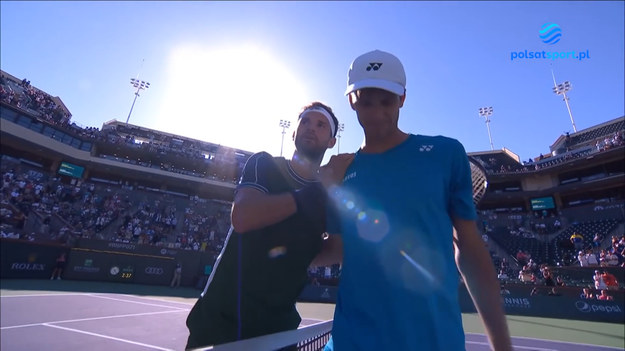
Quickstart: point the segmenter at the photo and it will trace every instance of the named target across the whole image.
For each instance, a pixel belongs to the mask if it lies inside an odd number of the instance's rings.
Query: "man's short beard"
[[[314,161],[321,160],[325,154],[326,148],[321,149],[319,148],[309,147],[300,144],[298,139],[296,137],[295,144],[296,148],[300,157],[302,157],[310,161]]]

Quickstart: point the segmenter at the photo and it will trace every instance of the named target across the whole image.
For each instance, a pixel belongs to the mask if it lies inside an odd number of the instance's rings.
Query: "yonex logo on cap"
[[[374,63],[369,63],[369,67],[368,65],[366,69],[368,71],[374,70],[375,71],[379,70],[383,63],[372,62]]]

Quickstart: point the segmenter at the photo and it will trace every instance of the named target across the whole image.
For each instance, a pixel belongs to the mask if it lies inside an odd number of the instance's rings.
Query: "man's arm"
[[[333,155],[327,164],[323,166],[319,169],[319,177],[326,188],[330,189],[342,183],[345,173],[348,167],[354,159],[354,153]],[[331,234],[324,240],[321,252],[314,258],[310,265],[313,267],[319,267],[329,266],[338,263],[342,263],[343,257],[343,245],[341,236],[337,234]],[[331,209],[328,214],[328,221],[330,226],[335,226],[338,219],[336,217],[338,214]],[[330,193],[329,201],[337,201]],[[337,228],[331,228],[331,230]]]
[[[454,219],[454,243],[456,263],[484,325],[487,334],[492,346],[495,351],[512,351],[511,341],[499,291],[499,286],[491,259],[479,234],[475,221],[459,219]]]
[[[231,222],[236,232],[243,233],[262,228],[279,222],[296,213],[297,209],[296,203],[292,194],[287,192],[280,194],[267,194],[253,188],[240,188],[235,195],[231,215]]]

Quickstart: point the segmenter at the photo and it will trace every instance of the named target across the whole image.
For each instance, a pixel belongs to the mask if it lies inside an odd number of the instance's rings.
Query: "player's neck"
[[[299,175],[304,178],[308,179],[312,179],[316,178],[321,163],[321,159],[317,160],[312,160],[301,155],[296,151],[295,151],[292,158],[289,162],[294,171]]]
[[[389,134],[382,134],[375,132],[365,133],[365,139],[364,144],[361,148],[361,151],[365,153],[382,153],[391,149],[397,146],[405,141],[409,136],[409,134],[405,133],[398,129],[393,132]]]

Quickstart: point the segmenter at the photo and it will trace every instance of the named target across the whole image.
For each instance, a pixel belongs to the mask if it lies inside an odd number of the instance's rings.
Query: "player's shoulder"
[[[433,149],[435,148],[440,149],[460,149],[464,150],[463,145],[457,139],[441,135],[431,136],[429,135],[413,134],[412,137],[415,143],[428,146]]]
[[[277,163],[280,159],[284,159],[281,157],[275,157],[268,153],[269,152],[262,151],[260,152],[255,153],[248,158],[247,163],[248,164],[273,164]]]
[[[273,159],[273,156],[267,152],[263,151],[255,153],[249,157],[251,158],[247,159],[249,160],[272,159]]]

